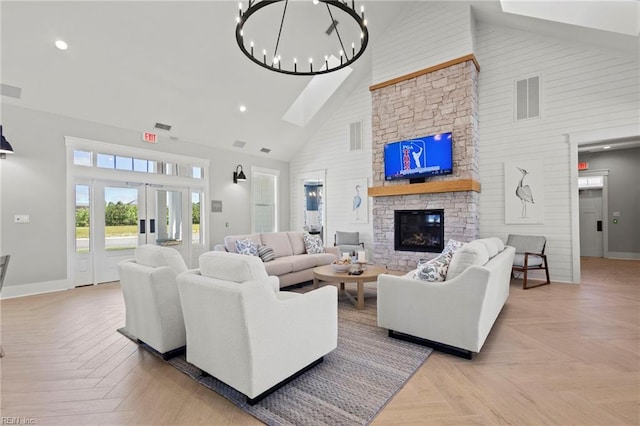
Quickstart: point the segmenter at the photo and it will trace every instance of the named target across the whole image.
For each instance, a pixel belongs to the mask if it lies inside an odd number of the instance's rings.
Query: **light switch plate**
[[[14,215],[14,223],[29,223],[30,221],[30,216],[28,215]]]

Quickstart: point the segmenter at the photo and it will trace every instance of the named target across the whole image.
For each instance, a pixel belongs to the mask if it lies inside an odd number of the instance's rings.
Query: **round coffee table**
[[[337,272],[329,264],[312,269],[314,277],[313,282],[313,288],[319,288],[319,281],[321,280],[329,282],[340,283],[340,290],[344,290],[348,299],[355,305],[357,309],[364,309],[364,283],[377,281],[378,275],[387,272],[386,268],[368,264],[361,275],[351,275],[347,272]],[[357,283],[357,298],[355,298],[349,293],[345,291],[345,283]]]

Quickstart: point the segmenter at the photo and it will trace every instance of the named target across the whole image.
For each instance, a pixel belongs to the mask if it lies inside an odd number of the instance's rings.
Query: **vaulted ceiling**
[[[20,97],[3,96],[1,102],[138,131],[151,131],[156,122],[172,125],[171,132],[157,130],[158,135],[171,136],[176,145],[185,141],[284,160],[288,160],[305,140],[309,138],[350,93],[354,86],[370,76],[371,51],[410,2],[398,1],[369,1],[365,3],[371,39],[366,54],[352,66],[352,71],[320,108],[316,114],[296,125],[282,119],[310,81],[312,77],[289,76],[268,71],[254,64],[242,55],[235,42],[235,18],[239,12],[237,1],[143,2],[20,2],[2,1],[0,5],[2,46],[1,84],[21,88]],[[327,37],[324,33],[330,22],[325,13],[317,14],[311,11],[306,19],[301,17],[298,24],[291,22],[287,37],[304,45],[309,37]],[[496,2],[478,2],[477,16],[487,20],[508,19]],[[56,39],[64,39],[70,47],[64,52],[53,47]],[[526,17],[520,21],[511,19],[505,24],[527,27]],[[244,148],[233,148],[235,141],[247,142]],[[269,154],[259,153],[262,147],[272,149]],[[239,112],[240,105],[246,105],[246,112]],[[273,38],[277,37],[277,27],[273,26]],[[256,44],[261,53],[263,47]]]

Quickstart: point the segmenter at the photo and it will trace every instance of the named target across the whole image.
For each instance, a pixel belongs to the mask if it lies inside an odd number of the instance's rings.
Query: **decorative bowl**
[[[350,264],[338,264],[332,263],[331,266],[336,272],[345,272],[349,271],[352,265]]]

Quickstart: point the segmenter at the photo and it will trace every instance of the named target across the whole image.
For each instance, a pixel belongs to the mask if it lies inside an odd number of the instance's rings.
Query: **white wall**
[[[201,145],[161,137],[158,145],[143,144],[140,132],[2,104],[2,122],[4,132],[14,147],[15,154],[2,162],[0,183],[2,212],[0,225],[2,253],[11,254],[11,263],[4,286],[28,285],[51,283],[52,289],[67,281],[66,228],[66,165],[64,136],[72,136],[92,140],[210,159],[210,188],[209,199],[222,200],[223,213],[208,213],[211,223],[209,235],[211,247],[229,233],[249,233],[251,229],[250,182],[233,184],[232,174],[237,164],[242,164],[246,174],[255,166],[280,170],[280,229],[289,229],[289,172],[288,163],[255,156],[245,156],[240,153],[209,148]],[[30,214],[31,224],[13,224],[14,214]]]
[[[461,2],[446,2],[431,1],[427,2],[415,2],[391,24],[380,40],[373,52],[373,64],[372,83],[376,84],[454,59],[467,55],[473,52],[471,25],[472,20],[469,4]]]
[[[290,162],[291,190],[291,230],[302,230],[303,191],[299,180],[301,175],[318,170],[326,169],[325,198],[327,213],[325,228],[325,236],[329,245],[333,244],[333,238],[336,230],[360,232],[360,238],[367,248],[371,248],[372,240],[371,199],[367,198],[369,217],[368,224],[352,224],[349,220],[352,204],[353,190],[344,183],[350,179],[367,178],[370,186],[372,173],[371,162],[371,100],[368,88],[368,81],[363,81],[345,102],[327,121],[320,131],[315,134],[313,138],[305,143]],[[364,150],[359,152],[350,152],[349,143],[350,122],[363,121],[363,142]]]
[[[570,201],[570,171],[578,165],[570,164],[570,147],[565,141],[565,134],[626,126],[639,126],[639,103],[638,56],[628,57],[624,53],[604,52],[593,47],[540,36],[534,33],[498,27],[478,22],[476,35],[477,55],[481,68],[479,79],[480,145],[480,171],[482,188],[480,207],[480,228],[482,236],[496,235],[504,239],[509,233],[540,234],[548,238],[547,250],[549,257],[551,277],[554,281],[573,281],[572,255],[580,248],[571,246],[571,226],[578,216],[572,217]],[[503,163],[507,158],[542,157],[544,164],[544,225],[504,225],[504,200]],[[542,118],[519,122],[514,122],[514,80],[541,73],[542,94],[541,99]]]

